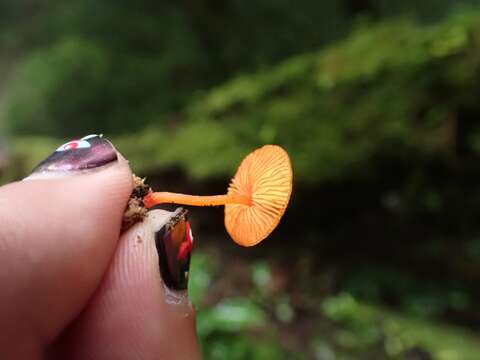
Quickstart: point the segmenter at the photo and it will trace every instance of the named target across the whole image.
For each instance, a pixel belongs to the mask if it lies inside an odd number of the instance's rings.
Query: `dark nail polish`
[[[111,143],[100,135],[90,135],[77,140],[71,141],[61,146],[53,153],[36,167],[32,173],[55,172],[77,171],[91,169],[103,166],[117,160],[117,152]]]
[[[161,275],[166,286],[173,290],[183,290],[187,289],[189,272],[190,260],[193,244],[193,239],[189,223],[187,219],[187,215],[188,211],[180,207],[173,213],[171,218],[155,235],[155,240],[156,246],[159,256],[159,262]]]

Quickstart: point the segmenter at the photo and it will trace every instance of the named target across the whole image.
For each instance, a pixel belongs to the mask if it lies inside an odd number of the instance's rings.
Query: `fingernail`
[[[34,168],[30,177],[40,175],[60,174],[80,172],[97,168],[107,165],[118,160],[117,151],[111,143],[101,135],[90,135],[77,140],[73,140],[61,146],[47,158]]]
[[[182,208],[178,208],[171,216],[164,226],[155,232],[155,243],[159,258],[160,273],[165,284],[169,289],[178,291],[187,289],[188,284],[190,261],[193,244],[193,237],[187,217],[188,211]]]

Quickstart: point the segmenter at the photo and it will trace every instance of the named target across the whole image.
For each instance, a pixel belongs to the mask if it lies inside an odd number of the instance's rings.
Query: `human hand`
[[[120,156],[109,142],[99,137],[87,137],[77,142],[72,142],[60,148],[34,171],[33,175],[23,181],[0,187],[0,350],[0,359],[196,359],[200,358],[195,331],[193,309],[184,291],[188,274],[189,250],[179,258],[179,248],[165,247],[162,241],[168,237],[188,237],[189,228],[183,217],[163,210],[152,210],[145,220],[120,235],[121,219],[132,189],[132,175],[127,161]],[[161,253],[161,277],[157,247]]]

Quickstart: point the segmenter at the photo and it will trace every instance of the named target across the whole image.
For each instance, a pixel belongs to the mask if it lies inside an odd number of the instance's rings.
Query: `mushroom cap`
[[[229,234],[236,243],[243,246],[252,246],[257,244],[268,236],[278,224],[287,207],[292,191],[293,174],[289,156],[281,147],[274,145],[266,145],[249,154],[241,163],[228,189],[228,195],[239,195],[251,197],[251,204],[225,204],[225,226]]]

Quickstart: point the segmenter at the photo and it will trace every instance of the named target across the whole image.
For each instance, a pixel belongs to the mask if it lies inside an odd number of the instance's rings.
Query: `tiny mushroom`
[[[146,207],[150,208],[158,204],[169,203],[198,206],[212,206],[225,205],[225,226],[229,234],[236,243],[243,246],[252,246],[257,244],[267,237],[278,224],[287,207],[292,191],[293,174],[289,156],[281,147],[274,145],[266,145],[249,154],[241,163],[225,195],[203,196],[197,196],[165,192],[153,192],[146,195],[143,200]]]

